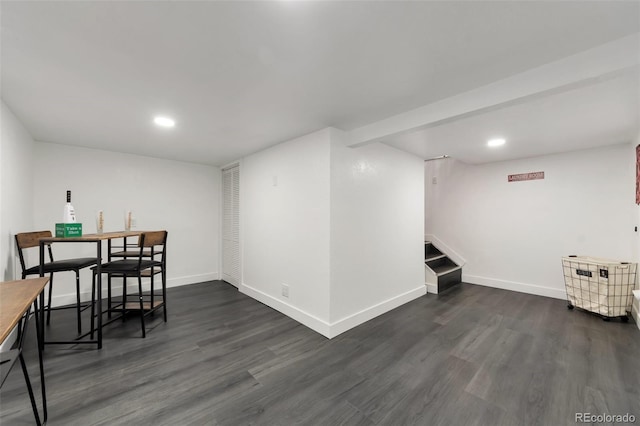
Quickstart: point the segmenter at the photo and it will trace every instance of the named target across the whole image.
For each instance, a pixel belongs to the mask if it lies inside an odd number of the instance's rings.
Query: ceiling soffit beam
[[[495,82],[415,109],[347,132],[345,136],[345,145],[355,147],[370,143],[383,141],[387,137],[435,126],[508,106],[594,84],[628,72],[637,72],[640,68],[640,32],[600,46]]]

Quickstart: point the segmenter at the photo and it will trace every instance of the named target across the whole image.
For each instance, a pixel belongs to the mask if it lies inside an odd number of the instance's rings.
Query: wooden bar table
[[[0,386],[3,384],[16,360],[19,358],[27,387],[37,425],[42,425],[40,419],[31,384],[22,352],[22,348],[27,328],[31,306],[34,305],[34,315],[36,322],[37,345],[38,351],[43,410],[43,422],[46,423],[48,415],[47,411],[45,381],[42,354],[42,328],[44,317],[44,289],[50,279],[46,277],[5,282],[0,282],[0,344],[4,342],[14,328],[18,325],[17,348],[0,355]]]
[[[42,345],[47,344],[97,344],[98,349],[102,349],[102,276],[101,272],[102,256],[102,241],[109,241],[109,250],[110,252],[111,240],[120,238],[135,237],[141,235],[144,231],[119,231],[117,232],[107,232],[99,234],[88,234],[78,237],[69,237],[63,238],[59,237],[41,238],[39,246],[40,250],[40,276],[44,277],[44,271],[43,267],[45,260],[45,246],[54,243],[92,243],[96,244],[96,252],[97,264],[96,268],[97,280],[97,301],[95,301],[97,308],[97,325],[96,329],[97,335],[97,339],[81,340],[85,337],[89,335],[93,336],[93,330],[71,341],[47,341],[44,337],[44,325],[41,321],[41,331],[43,334]]]

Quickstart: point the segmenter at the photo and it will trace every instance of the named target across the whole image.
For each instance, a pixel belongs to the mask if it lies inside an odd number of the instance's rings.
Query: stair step
[[[449,274],[456,271],[461,270],[461,266],[457,266],[447,269],[443,270],[439,272],[436,272],[436,275],[439,277]]]
[[[433,244],[425,242],[425,260],[433,257],[443,255],[443,253],[436,247]]]
[[[446,257],[446,255],[445,254],[442,254],[438,255],[434,255],[430,257],[425,258],[425,262],[427,262],[440,259]]]
[[[439,293],[445,290],[447,290],[461,283],[462,279],[462,267],[460,266],[439,249],[430,241],[425,240],[425,266],[429,268],[436,276],[436,293]]]
[[[436,274],[459,266],[457,264],[445,255],[446,256],[439,257],[435,259],[431,260],[425,262],[428,267],[433,270]]]
[[[456,267],[448,271],[438,274],[437,283],[437,288],[438,294],[457,286],[462,282],[462,272],[461,267]]]

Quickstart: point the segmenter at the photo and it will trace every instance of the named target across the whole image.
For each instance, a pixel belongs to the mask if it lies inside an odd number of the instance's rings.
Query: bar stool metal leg
[[[50,273],[49,282],[48,305],[47,312],[47,316],[46,325],[50,325],[51,305],[52,301],[52,297],[53,277],[53,273]]]
[[[81,319],[81,312],[82,310],[80,296],[80,277],[79,270],[75,270],[76,278],[76,303],[77,325],[77,330],[79,335],[82,334]]]
[[[46,391],[42,350],[39,349],[38,352],[41,387],[42,398],[43,408],[43,422],[46,424],[48,417],[47,403],[46,396]],[[34,302],[34,315],[37,325],[38,321],[38,317],[44,318],[44,295],[42,292],[39,297],[40,297],[40,302],[39,304],[37,298]],[[42,341],[42,348],[44,348],[44,333],[42,330],[42,334],[37,335]]]
[[[140,310],[140,314],[142,331],[142,338],[146,338],[146,332],[144,318],[145,314],[143,304],[142,283],[142,279],[140,274],[138,274],[139,299]]]
[[[28,391],[29,396],[31,403],[35,419],[37,425],[41,425],[41,423],[32,387],[29,377],[24,359],[22,353],[20,353],[19,358],[24,376]]]

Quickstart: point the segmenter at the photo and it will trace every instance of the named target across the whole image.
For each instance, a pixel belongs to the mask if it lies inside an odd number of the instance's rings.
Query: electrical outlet
[[[282,296],[286,298],[289,298],[289,285],[285,284],[282,284]]]
[[[432,184],[437,184],[438,182],[438,178],[436,177],[432,177]]]

